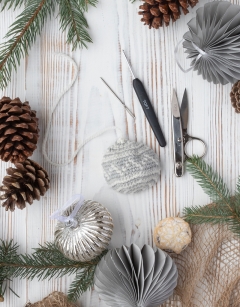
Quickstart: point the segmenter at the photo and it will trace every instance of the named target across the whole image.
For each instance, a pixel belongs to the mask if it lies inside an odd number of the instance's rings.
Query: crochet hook
[[[113,94],[121,103],[128,113],[135,119],[137,118],[135,116],[132,112],[126,105],[116,94],[104,80],[104,79],[100,77],[100,78],[107,87]]]
[[[143,110],[152,129],[161,147],[165,147],[166,146],[166,142],[160,126],[157,118],[153,108],[147,94],[141,81],[135,77],[131,66],[128,60],[124,51],[123,49],[122,51],[127,62],[129,68],[133,77],[133,87],[136,93]]]

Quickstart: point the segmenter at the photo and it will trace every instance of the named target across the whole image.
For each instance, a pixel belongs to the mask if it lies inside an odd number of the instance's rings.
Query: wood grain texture
[[[180,100],[186,86],[190,103],[189,133],[205,140],[208,145],[208,150],[205,160],[218,170],[233,191],[240,171],[239,153],[240,147],[240,115],[235,114],[230,102],[229,96],[231,85],[222,86],[208,83],[194,72],[184,73],[177,67],[174,57],[174,47],[188,29],[186,24],[195,14],[197,8],[208,1],[203,0],[193,9],[174,24],[156,31],[143,26],[137,13],[139,2],[132,4],[127,0],[99,0],[98,8],[90,8],[87,16],[93,43],[86,49],[73,52],[65,42],[67,37],[59,31],[59,17],[48,21],[27,58],[21,62],[21,66],[13,76],[11,84],[0,94],[12,97],[19,96],[21,100],[28,100],[40,119],[41,136],[33,159],[43,165],[49,173],[51,180],[51,188],[43,199],[22,211],[11,213],[0,210],[1,219],[0,236],[4,240],[12,238],[19,243],[21,252],[29,252],[40,243],[53,239],[55,221],[49,221],[50,214],[65,203],[72,194],[81,193],[88,199],[98,201],[108,208],[113,217],[115,227],[110,247],[118,247],[123,244],[129,245],[134,242],[140,246],[147,244],[153,245],[152,235],[154,227],[161,218],[178,214],[186,206],[207,204],[209,200],[198,185],[188,173],[181,179],[175,177],[173,171],[172,148],[171,98],[174,87]],[[41,151],[42,141],[49,118],[50,111],[60,92],[71,80],[73,67],[65,60],[55,55],[61,51],[73,57],[79,66],[78,80],[73,87],[62,99],[54,116],[48,143],[48,154],[56,162],[65,162],[80,143],[90,135],[103,128],[115,125],[122,129],[124,137],[149,145],[160,156],[162,171],[158,184],[149,190],[133,195],[123,195],[110,189],[104,180],[101,164],[102,157],[109,146],[115,142],[118,136],[113,130],[87,144],[70,165],[61,168],[49,165],[43,158]],[[54,290],[60,290],[66,292],[72,277],[41,282],[15,279],[11,287],[20,295],[20,300],[8,291],[2,307],[23,306],[29,300],[33,302],[39,300]],[[143,82],[148,92],[168,143],[166,148],[160,148],[151,130],[132,88],[132,78],[120,50],[124,49],[129,56],[135,73]],[[0,41],[2,42],[8,27],[20,11],[2,11],[0,21]],[[102,76],[135,113],[137,121],[134,121],[100,81]],[[93,290],[82,295],[80,302],[83,307],[106,307]],[[2,179],[8,164],[2,162],[0,171]],[[185,65],[188,65],[180,51],[180,57]]]

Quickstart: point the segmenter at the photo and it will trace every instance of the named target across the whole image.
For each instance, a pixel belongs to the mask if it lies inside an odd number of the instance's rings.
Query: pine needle
[[[11,8],[15,9],[14,10],[18,7],[22,6],[24,4],[25,0],[0,0],[0,4],[2,4],[3,5],[1,11],[3,11],[6,7],[9,10]]]
[[[82,9],[82,10],[87,11],[88,11],[88,6],[90,5],[96,7],[96,6],[98,2],[98,0],[78,0],[78,2],[80,6]]]

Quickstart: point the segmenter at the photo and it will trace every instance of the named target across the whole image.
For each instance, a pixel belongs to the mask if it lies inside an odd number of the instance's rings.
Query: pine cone
[[[232,87],[232,89],[230,93],[231,101],[232,105],[235,109],[236,114],[237,113],[240,113],[240,81],[237,81]]]
[[[4,194],[0,196],[0,200],[5,200],[2,205],[7,210],[14,211],[16,206],[20,209],[26,208],[26,202],[31,205],[35,199],[39,200],[45,193],[49,188],[49,180],[47,172],[37,163],[27,158],[23,163],[16,163],[14,168],[11,167],[6,170],[8,175],[4,177],[3,181],[3,185],[0,187],[0,191],[4,191]]]
[[[36,145],[39,137],[38,120],[36,117],[36,111],[31,110],[28,102],[22,103],[19,98],[12,99],[8,97],[3,97],[0,101],[0,157],[4,162],[10,161],[14,164],[20,162],[20,163],[24,162],[27,158],[33,154],[33,152],[37,147]]]
[[[146,2],[138,8],[142,10],[138,14],[143,16],[141,20],[144,24],[149,26],[150,30],[152,28],[158,29],[163,26],[163,21],[168,27],[171,17],[174,22],[175,21],[180,18],[181,13],[180,10],[180,6],[185,16],[189,12],[187,8],[190,6],[193,7],[198,3],[198,0],[175,0],[171,1],[167,0],[141,0]]]

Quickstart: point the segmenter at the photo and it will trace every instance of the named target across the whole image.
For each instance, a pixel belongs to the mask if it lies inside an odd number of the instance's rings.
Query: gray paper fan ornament
[[[146,189],[156,184],[160,177],[160,163],[157,155],[151,148],[141,143],[121,139],[109,148],[103,158],[102,165],[105,179],[110,186],[115,190],[122,193],[135,193]]]
[[[173,291],[177,284],[178,273],[176,266],[171,258],[166,253],[159,249],[155,252],[149,245],[145,245],[142,249],[133,244],[128,248],[123,246],[119,249],[115,249],[110,251],[102,258],[95,271],[94,286],[100,297],[107,305],[117,307],[150,307],[158,306],[167,300],[172,295]]]
[[[223,1],[215,1],[206,4],[197,10],[196,15],[188,24],[189,30],[183,37],[184,39],[183,46],[188,54],[188,58],[192,59],[191,65],[198,73],[202,75],[203,79],[216,84],[220,83],[222,84],[233,83],[240,79],[240,6]]]

